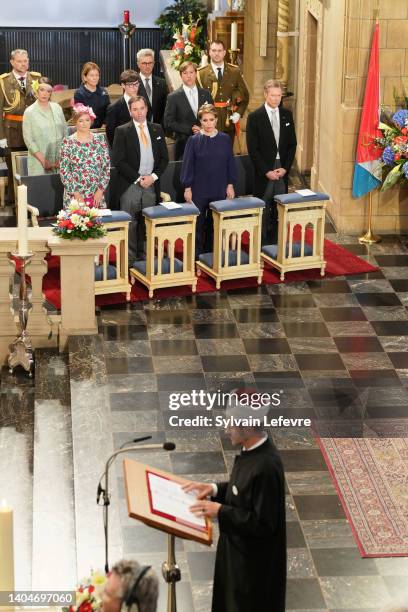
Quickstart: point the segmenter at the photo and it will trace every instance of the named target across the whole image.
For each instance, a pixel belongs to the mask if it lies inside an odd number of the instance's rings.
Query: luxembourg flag
[[[379,24],[376,22],[372,44],[366,85],[359,134],[358,138],[353,183],[353,197],[360,198],[377,187],[381,184],[381,152],[372,142],[374,138],[383,136],[378,127],[379,123],[380,102],[379,79]]]

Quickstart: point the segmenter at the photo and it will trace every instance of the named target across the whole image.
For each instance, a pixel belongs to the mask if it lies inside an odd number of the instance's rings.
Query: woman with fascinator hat
[[[73,106],[74,115],[73,119],[76,126],[76,132],[63,140],[61,149],[60,164],[60,172],[61,180],[64,186],[64,206],[68,205],[72,199],[76,199],[79,203],[85,203],[101,208],[106,207],[104,193],[108,185],[110,177],[110,160],[107,143],[103,134],[91,133],[91,126],[95,116],[91,107],[77,104]]]

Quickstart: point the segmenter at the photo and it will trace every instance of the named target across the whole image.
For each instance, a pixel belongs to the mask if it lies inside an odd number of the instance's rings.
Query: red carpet
[[[377,268],[351,253],[342,247],[328,240],[325,240],[325,258],[327,262],[325,278],[371,272],[376,271]],[[59,257],[49,257],[48,262],[48,272],[43,281],[43,291],[47,300],[56,308],[60,310],[61,304],[59,273]],[[320,269],[306,271],[292,272],[285,275],[285,282],[295,282],[310,280],[321,280]],[[154,292],[154,297],[158,299],[175,296],[183,296],[192,294],[190,286],[179,287],[179,288],[160,289]],[[257,287],[256,277],[247,279],[241,279],[223,282],[221,286],[221,290],[227,290],[245,287]],[[126,295],[121,293],[96,296],[96,305],[103,306],[122,303],[126,302]],[[197,286],[197,293],[216,291],[215,284],[212,279],[203,274],[199,278]],[[137,282],[132,287],[131,301],[148,300],[148,291],[144,286]],[[265,266],[263,278],[263,284],[276,284],[281,282],[277,271],[269,267]]]
[[[408,480],[407,472],[408,440],[403,437],[379,438],[322,438],[318,441],[331,474],[340,499],[350,524],[362,557],[371,557],[408,556],[408,504],[407,500]],[[392,428],[390,420],[394,427],[406,432],[407,420],[390,419],[386,423],[386,428]]]

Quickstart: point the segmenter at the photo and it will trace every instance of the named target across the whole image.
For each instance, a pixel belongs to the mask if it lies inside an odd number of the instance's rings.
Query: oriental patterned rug
[[[408,420],[392,419],[384,422],[382,436],[388,428],[400,428],[400,435],[396,430],[388,434],[400,437],[334,438],[322,438],[318,440],[342,504],[353,531],[361,556],[372,557],[408,556],[408,438],[402,436],[408,425]]]

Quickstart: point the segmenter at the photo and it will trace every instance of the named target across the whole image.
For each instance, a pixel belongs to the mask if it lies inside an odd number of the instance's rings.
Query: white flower
[[[193,49],[192,45],[189,43],[185,46],[184,53],[185,51],[185,55],[190,55],[192,53]]]

